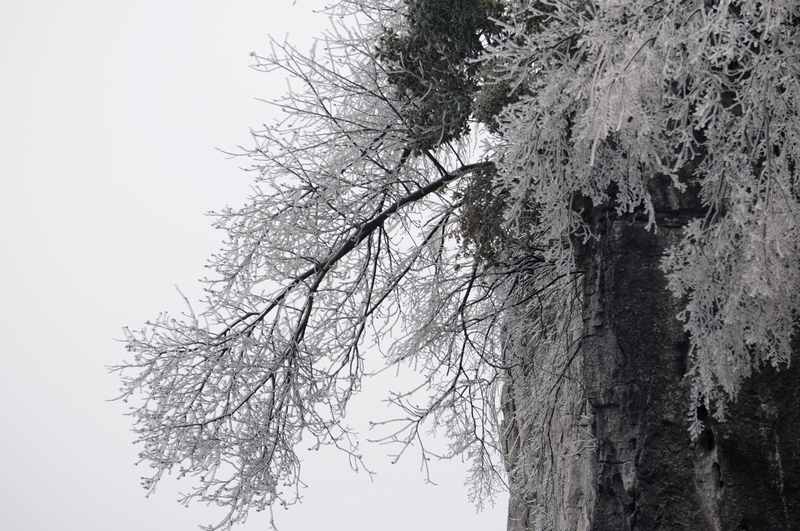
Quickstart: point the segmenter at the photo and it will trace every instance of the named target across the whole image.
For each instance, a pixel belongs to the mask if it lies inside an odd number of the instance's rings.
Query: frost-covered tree
[[[205,299],[178,318],[162,315],[126,336],[131,359],[120,365],[123,397],[130,398],[141,459],[152,467],[147,489],[169,471],[195,480],[185,499],[211,502],[228,510],[214,530],[243,520],[249,510],[296,502],[300,480],[296,448],[301,439],[341,449],[356,467],[362,467],[358,438],[345,424],[347,405],[365,377],[365,357],[380,352],[386,365],[409,364],[421,373],[423,385],[390,397],[402,415],[375,423],[400,454],[413,446],[426,457],[421,428],[427,422],[451,438],[448,455],[469,457],[474,499],[479,502],[507,483],[527,513],[516,529],[603,528],[598,502],[603,493],[584,483],[605,473],[598,421],[605,414],[591,378],[612,336],[600,321],[609,266],[648,238],[656,238],[653,278],[668,284],[688,341],[685,366],[669,381],[689,382],[678,389],[684,448],[712,437],[708,424],[722,421],[743,387],[764,365],[783,370],[790,362],[800,309],[800,186],[796,170],[800,132],[800,12],[793,2],[717,2],[664,0],[649,2],[438,0],[342,0],[333,9],[335,25],[308,55],[277,41],[269,54],[254,57],[256,69],[281,70],[292,80],[290,93],[276,104],[284,118],[253,134],[254,146],[245,151],[255,175],[256,189],[244,207],[217,213],[215,225],[229,237],[211,261]],[[643,376],[636,393],[653,384]],[[669,341],[683,341],[679,327]]]
[[[498,460],[496,398],[502,374],[498,343],[503,301],[492,295],[515,274],[536,275],[542,260],[528,256],[492,269],[477,262],[459,244],[464,188],[470,179],[488,179],[494,164],[472,147],[466,135],[468,113],[442,102],[463,97],[463,86],[474,87],[474,68],[466,66],[445,72],[427,67],[477,58],[474,42],[468,52],[446,34],[440,17],[465,26],[461,34],[481,33],[474,20],[486,20],[479,2],[465,2],[427,23],[420,6],[442,2],[358,3],[342,2],[332,14],[344,16],[308,55],[276,41],[269,54],[254,56],[256,69],[282,71],[291,81],[290,93],[276,104],[283,117],[253,134],[254,146],[245,152],[256,175],[255,191],[243,208],[219,211],[214,225],[228,234],[223,247],[211,260],[205,300],[188,304],[184,316],[161,315],[141,329],[127,331],[127,346],[133,357],[121,366],[124,398],[130,396],[141,460],[153,468],[143,485],[151,489],[166,472],[193,478],[194,486],[183,501],[198,500],[226,507],[227,513],[213,529],[244,520],[249,510],[296,502],[300,492],[298,444],[332,445],[346,454],[355,468],[363,468],[358,441],[344,422],[347,405],[365,377],[365,355],[381,352],[387,364],[410,364],[422,374],[424,385],[390,397],[401,413],[395,419],[378,419],[384,442],[396,443],[398,456],[415,444],[427,463],[420,426],[429,420],[452,438],[449,454],[472,459],[476,501],[490,495],[502,483],[502,462]],[[424,44],[415,36],[423,24],[437,40]],[[460,77],[453,87],[438,85],[443,76]]]
[[[649,187],[654,176],[669,176],[675,190],[698,194],[705,214],[688,225],[684,238],[663,261],[675,295],[688,297],[684,318],[692,343],[692,373],[698,394],[723,417],[726,400],[734,398],[743,379],[762,364],[781,365],[790,359],[790,340],[800,306],[800,292],[778,287],[799,285],[800,234],[797,221],[800,193],[795,165],[800,155],[798,109],[798,6],[793,2],[641,2],[522,2],[509,37],[492,51],[507,65],[502,79],[527,93],[504,111],[499,166],[510,196],[547,205],[540,226],[550,240],[573,236],[592,239],[590,228],[574,207],[575,193],[597,205],[608,205],[618,216],[639,211],[656,231],[657,221]],[[553,259],[573,258],[555,246]],[[531,31],[531,20],[544,20],[542,29]],[[517,207],[512,205],[506,216],[513,223]]]
[[[721,458],[710,425],[723,420],[742,389],[765,366],[783,370],[790,364],[800,311],[800,190],[797,172],[800,98],[799,13],[796,2],[581,2],[516,2],[505,25],[507,38],[489,51],[497,82],[518,91],[519,97],[502,111],[495,157],[501,189],[509,199],[505,223],[545,243],[545,259],[562,271],[583,270],[585,302],[583,345],[585,407],[567,419],[561,450],[574,456],[586,455],[581,419],[591,423],[594,485],[571,486],[594,515],[565,516],[557,502],[569,504],[568,471],[554,470],[558,461],[546,455],[541,435],[520,444],[530,450],[519,468],[527,479],[538,469],[561,484],[562,492],[544,488],[545,480],[521,490],[531,511],[530,528],[566,528],[563,519],[588,519],[596,529],[660,525],[676,529],[741,525],[767,529],[798,526],[797,493],[786,495],[783,472],[774,474],[775,494],[783,520],[751,522],[729,520],[719,472],[742,477],[743,466],[783,471],[782,459],[797,469],[797,452],[785,454],[794,436],[777,428],[800,403],[796,392],[784,396],[783,410],[766,398],[765,389],[751,386],[739,409],[758,402],[768,419],[728,419],[742,434],[723,427],[716,431],[732,441]],[[674,399],[688,399],[689,428],[697,451],[708,446],[707,463],[685,461],[696,476],[675,474],[699,484],[707,479],[697,470],[709,466],[708,485],[681,496],[701,498],[704,517],[662,515],[661,524],[653,524],[654,507],[645,508],[645,490],[659,483],[641,471],[659,461],[652,452],[678,451],[665,424],[674,423]],[[686,348],[661,308],[671,304],[658,294],[664,276],[648,267],[665,248],[661,268],[679,307],[688,342]],[[519,224],[519,213],[530,204],[541,205],[534,226]],[[750,429],[771,440],[767,458],[755,457],[764,447],[746,437]],[[635,335],[656,335],[661,345],[637,339]],[[523,412],[523,425],[537,408],[535,402]],[[682,379],[665,362],[671,355]],[[538,401],[539,385],[528,397]],[[636,409],[637,399],[652,411]],[[776,388],[785,388],[774,371]],[[640,461],[648,451],[653,462]]]

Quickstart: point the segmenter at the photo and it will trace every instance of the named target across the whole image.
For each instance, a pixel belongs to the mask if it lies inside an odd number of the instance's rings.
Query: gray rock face
[[[673,530],[710,531],[800,530],[800,359],[795,359],[791,368],[778,371],[767,367],[746,383],[725,424],[706,419],[706,431],[693,443],[687,431],[688,384],[683,377],[687,368],[688,339],[676,317],[682,303],[671,296],[658,263],[665,248],[679,238],[681,209],[661,208],[659,232],[646,231],[642,222],[610,217],[593,222],[603,236],[599,243],[582,251],[582,260],[586,273],[584,284],[584,340],[581,348],[583,385],[586,396],[586,411],[595,443],[592,449],[577,456],[555,450],[554,455],[567,455],[555,481],[562,483],[552,526],[559,531]],[[528,518],[529,509],[526,497],[512,491],[508,530],[527,531],[542,528]],[[560,437],[555,446],[569,444],[569,437]],[[510,393],[525,393],[526,389],[512,389]]]

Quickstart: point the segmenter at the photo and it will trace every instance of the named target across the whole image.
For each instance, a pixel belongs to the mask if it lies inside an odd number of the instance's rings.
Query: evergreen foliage
[[[405,0],[404,22],[399,29],[388,29],[380,38],[377,57],[387,70],[387,79],[394,87],[404,105],[403,113],[413,132],[415,151],[423,151],[462,137],[469,131],[468,121],[472,112],[474,95],[478,86],[478,58],[483,49],[483,43],[497,33],[499,27],[492,21],[502,15],[502,5],[494,0]]]

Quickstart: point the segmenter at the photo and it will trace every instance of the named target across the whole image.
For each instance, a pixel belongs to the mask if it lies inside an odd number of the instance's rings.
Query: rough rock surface
[[[683,377],[687,367],[688,340],[675,316],[681,307],[668,291],[658,263],[665,248],[679,237],[682,209],[669,207],[670,200],[662,201],[658,233],[645,230],[642,221],[599,216],[593,223],[603,236],[601,241],[583,252],[585,270],[584,331],[587,336],[582,345],[583,379],[594,445],[591,455],[579,455],[559,472],[563,485],[554,526],[560,531],[672,530],[711,531],[800,530],[800,355],[796,355],[792,366],[779,372],[767,367],[745,384],[737,401],[729,409],[729,421],[719,424],[708,418],[706,431],[693,443],[687,431],[688,386]],[[538,529],[535,522],[530,522],[524,498],[512,492],[508,530],[523,531]]]

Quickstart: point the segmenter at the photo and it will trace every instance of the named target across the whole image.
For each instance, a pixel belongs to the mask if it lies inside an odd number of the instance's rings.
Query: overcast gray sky
[[[196,293],[205,260],[219,242],[202,213],[244,200],[250,178],[215,149],[248,142],[247,128],[268,120],[270,109],[254,99],[279,95],[285,85],[278,79],[248,70],[250,50],[264,50],[267,35],[288,36],[303,47],[327,22],[310,11],[322,3],[302,0],[156,1],[25,0],[5,3],[0,12],[0,173],[2,184],[0,216],[2,369],[0,373],[0,452],[4,459],[0,528],[11,531],[192,530],[219,514],[202,506],[180,507],[175,501],[180,485],[166,482],[150,500],[143,497],[129,423],[120,404],[104,402],[116,392],[115,380],[104,369],[125,357],[118,339],[124,324],[137,325],[160,312],[180,308],[175,283],[189,294]],[[425,485],[413,456],[392,467],[379,449],[369,454],[379,475],[372,485],[364,474],[352,475],[342,457],[325,451],[307,458],[305,503],[279,515],[281,530],[499,530],[505,528],[505,499],[498,500],[495,509],[478,514],[467,502],[462,464],[434,464],[433,475],[439,486]],[[255,512],[242,530],[265,530],[268,518]],[[356,412],[363,417],[380,414],[381,404],[361,401]]]

